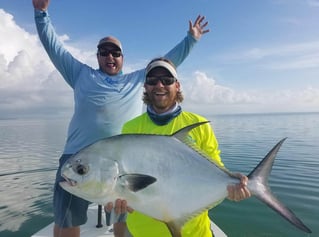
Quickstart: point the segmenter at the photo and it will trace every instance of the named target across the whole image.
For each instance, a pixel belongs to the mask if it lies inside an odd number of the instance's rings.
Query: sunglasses
[[[152,85],[153,86],[157,85],[158,81],[159,81],[165,86],[167,86],[173,84],[175,81],[176,83],[176,78],[169,76],[152,76],[150,77],[146,77],[146,81],[144,82],[148,85]]]
[[[112,57],[117,58],[121,56],[122,56],[122,55],[121,51],[107,50],[103,51],[98,52],[99,56],[105,57],[109,56],[110,53],[112,56]]]

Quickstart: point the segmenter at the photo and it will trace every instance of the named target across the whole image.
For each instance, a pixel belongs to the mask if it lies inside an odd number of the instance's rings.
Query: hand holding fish
[[[107,226],[112,226],[113,224],[114,232],[114,236],[117,237],[132,236],[125,233],[129,233],[126,224],[127,212],[131,212],[134,210],[128,206],[127,205],[127,201],[125,200],[117,199],[114,204],[111,202],[107,203],[104,207],[106,222]]]
[[[227,187],[228,193],[228,199],[234,201],[240,201],[248,198],[251,197],[251,194],[248,188],[247,189],[248,177],[242,174],[238,173],[237,173],[233,175],[238,178],[240,179],[240,183],[232,185],[228,185]]]
[[[115,214],[120,215],[120,214],[124,214],[128,212],[130,213],[134,211],[131,207],[127,206],[127,201],[125,200],[117,199],[114,206],[112,202],[107,203],[104,207],[104,210],[107,212],[111,212],[114,207]]]

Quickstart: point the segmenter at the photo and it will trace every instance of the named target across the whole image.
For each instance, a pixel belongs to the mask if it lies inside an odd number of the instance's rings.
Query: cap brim
[[[148,75],[154,68],[159,67],[165,68],[165,69],[169,71],[174,78],[177,78],[177,73],[175,68],[169,63],[161,60],[159,60],[152,62],[146,69],[146,75]]]
[[[100,49],[106,46],[111,46],[116,48],[121,51],[123,50],[117,45],[113,43],[109,42],[104,42],[106,43],[103,43],[97,46],[98,49]]]

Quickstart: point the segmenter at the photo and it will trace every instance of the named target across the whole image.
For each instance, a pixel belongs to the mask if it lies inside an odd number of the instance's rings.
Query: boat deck
[[[106,222],[104,213],[102,213],[102,217],[101,222],[103,226],[99,228],[97,226],[98,220],[98,216],[97,214],[98,210],[98,206],[96,205],[90,205],[88,211],[88,220],[86,224],[81,226],[80,236],[83,237],[114,237],[112,230],[112,226],[106,226],[105,224]],[[31,237],[50,237],[52,236],[54,223],[51,223],[51,224],[45,227],[38,232],[32,235]],[[227,236],[215,223],[211,222],[211,227],[215,236],[216,237],[227,237]]]

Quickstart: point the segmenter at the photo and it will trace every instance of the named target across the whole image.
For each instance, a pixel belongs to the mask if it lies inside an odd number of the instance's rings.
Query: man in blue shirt
[[[145,68],[133,72],[128,74],[123,74],[122,70],[123,62],[123,53],[122,46],[119,40],[112,36],[105,37],[98,42],[97,57],[99,65],[99,69],[94,69],[73,57],[64,47],[60,41],[53,27],[47,10],[50,0],[32,0],[35,11],[35,21],[39,37],[49,57],[66,82],[70,85],[74,92],[74,113],[69,125],[67,139],[64,149],[63,154],[60,159],[60,167],[72,155],[88,145],[93,143],[98,140],[121,133],[122,124],[142,113],[143,104],[140,98],[142,94],[145,75]],[[59,185],[59,182],[65,180],[61,176],[59,167],[57,172],[54,193],[54,211],[55,219],[54,236],[65,237],[63,236],[76,237],[80,236],[80,230],[79,226],[85,223],[87,219],[86,213],[89,203],[64,191]],[[208,23],[204,21],[204,16],[198,16],[194,23],[189,22],[189,31],[184,39],[164,56],[171,60],[177,68],[185,59],[194,45],[201,37],[201,36],[209,31],[206,27]]]

